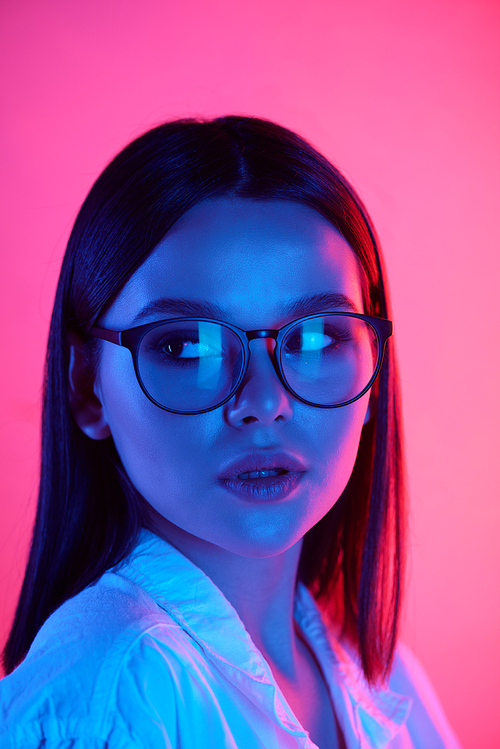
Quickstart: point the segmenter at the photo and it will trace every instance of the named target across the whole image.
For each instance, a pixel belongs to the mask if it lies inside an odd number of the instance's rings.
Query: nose
[[[293,415],[292,395],[287,391],[279,378],[273,360],[276,341],[268,338],[253,339],[249,342],[251,353],[249,364],[242,383],[233,397],[225,406],[226,419],[230,425],[240,429],[243,425],[257,422],[263,425],[271,425],[274,421],[283,422],[289,421]]]

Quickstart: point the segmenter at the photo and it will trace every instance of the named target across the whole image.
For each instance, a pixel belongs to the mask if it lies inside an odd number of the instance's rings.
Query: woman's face
[[[352,473],[370,394],[343,408],[323,409],[304,404],[285,390],[276,373],[270,356],[275,344],[271,338],[250,341],[251,359],[245,379],[231,401],[209,412],[196,415],[179,415],[158,408],[144,394],[137,381],[130,351],[104,341],[95,390],[102,405],[103,416],[132,484],[158,513],[183,531],[187,538],[201,539],[243,556],[268,557],[285,551],[304,536],[336,503]],[[99,323],[104,327],[119,330],[171,317],[191,316],[154,309],[152,303],[167,298],[215,304],[225,312],[222,319],[244,330],[277,329],[300,316],[333,309],[330,304],[319,304],[290,316],[283,308],[305,297],[327,293],[343,294],[350,301],[336,310],[363,312],[359,267],[355,255],[341,235],[314,210],[294,202],[216,199],[198,204],[179,221],[127,283]],[[233,491],[220,480],[230,464],[251,454],[264,460],[275,452],[285,453],[301,463],[301,476],[292,490],[271,498],[248,496]],[[135,321],[147,305],[151,312]]]

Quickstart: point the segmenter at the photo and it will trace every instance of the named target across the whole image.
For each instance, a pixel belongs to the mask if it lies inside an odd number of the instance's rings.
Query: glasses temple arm
[[[110,342],[118,345],[122,345],[121,338],[121,331],[116,331],[110,330],[98,327],[92,327],[89,332],[93,336]]]

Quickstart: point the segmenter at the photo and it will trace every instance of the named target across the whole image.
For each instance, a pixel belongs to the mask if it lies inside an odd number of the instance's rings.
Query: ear
[[[77,425],[90,438],[96,440],[102,440],[112,435],[104,414],[102,404],[98,396],[93,374],[89,368],[87,358],[84,351],[84,345],[80,336],[75,331],[69,331],[68,335],[69,355],[69,404]]]

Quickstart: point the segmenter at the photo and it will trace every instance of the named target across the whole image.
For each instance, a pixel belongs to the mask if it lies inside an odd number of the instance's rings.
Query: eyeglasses
[[[380,370],[387,340],[392,335],[393,325],[389,320],[355,313],[334,312],[310,315],[294,321],[277,330],[270,329],[245,331],[231,324],[211,319],[189,317],[163,320],[121,331],[94,327],[89,331],[93,336],[128,348],[131,352],[137,379],[144,393],[155,405],[169,412],[190,415],[205,413],[223,405],[235,394],[243,381],[251,358],[249,342],[259,338],[273,338],[276,343],[271,356],[275,370],[283,386],[300,401],[319,408],[335,408],[347,405],[362,397],[372,386]]]

